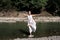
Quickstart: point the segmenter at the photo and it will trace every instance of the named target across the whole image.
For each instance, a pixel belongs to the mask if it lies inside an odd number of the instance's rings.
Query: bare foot
[[[34,37],[34,35],[30,35],[27,37]]]

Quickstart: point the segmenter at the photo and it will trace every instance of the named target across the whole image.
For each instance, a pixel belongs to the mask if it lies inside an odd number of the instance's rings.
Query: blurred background
[[[27,25],[27,16],[24,16],[29,12],[27,11],[31,11],[32,15],[36,15],[32,17],[36,19],[35,20],[37,24],[37,29],[35,33],[32,33],[35,35],[34,38],[46,37],[53,36],[60,36],[60,0],[0,0],[0,39],[3,40],[1,39],[5,40],[6,38],[6,40],[18,38],[28,38],[29,33]]]

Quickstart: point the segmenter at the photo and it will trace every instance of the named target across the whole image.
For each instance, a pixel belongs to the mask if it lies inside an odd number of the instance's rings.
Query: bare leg
[[[33,37],[32,33],[32,29],[29,25],[29,33],[30,33],[29,37]]]
[[[29,25],[29,32],[31,36],[32,33],[32,29]]]

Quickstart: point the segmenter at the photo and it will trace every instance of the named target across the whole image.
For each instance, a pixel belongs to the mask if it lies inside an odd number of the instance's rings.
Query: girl
[[[35,32],[36,30],[36,23],[32,16],[30,11],[29,11],[28,15],[27,18],[28,16],[28,21],[29,33],[30,33],[29,37],[33,37],[32,32]]]

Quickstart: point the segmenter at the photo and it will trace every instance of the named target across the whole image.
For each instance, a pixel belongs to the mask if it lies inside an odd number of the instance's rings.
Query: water
[[[29,33],[28,29],[27,24],[26,22],[18,22],[14,23],[0,23],[0,39],[8,39],[21,38],[28,38]],[[37,29],[35,33],[33,33],[35,39],[36,38],[44,37],[53,36],[59,36],[60,34],[60,22],[47,22],[43,23],[39,22],[37,24]],[[25,35],[25,36],[24,37],[24,35]]]

